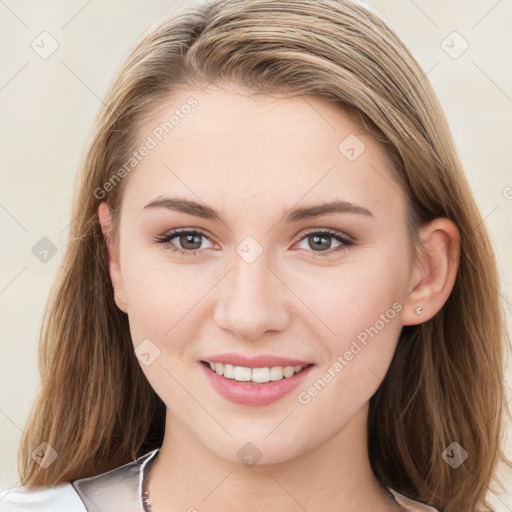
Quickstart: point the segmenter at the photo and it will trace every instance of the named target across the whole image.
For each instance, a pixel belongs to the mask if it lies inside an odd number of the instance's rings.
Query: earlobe
[[[124,289],[123,282],[118,253],[116,249],[114,239],[111,231],[112,219],[110,211],[106,202],[102,202],[98,208],[98,217],[104,237],[107,249],[108,257],[108,263],[109,271],[114,291],[114,299],[118,308],[127,314],[127,301]]]
[[[404,311],[402,318],[403,325],[413,325],[425,322],[437,314],[447,300],[454,286],[459,264],[460,250],[460,234],[456,225],[447,218],[437,218],[420,231],[420,237],[422,248],[418,255],[418,261],[413,273],[411,283],[411,290],[406,297]]]

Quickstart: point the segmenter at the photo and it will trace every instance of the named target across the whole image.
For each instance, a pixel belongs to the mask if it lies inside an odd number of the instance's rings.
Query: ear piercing
[[[420,306],[419,305],[416,309],[416,313],[417,315],[421,315],[422,309],[424,309]]]

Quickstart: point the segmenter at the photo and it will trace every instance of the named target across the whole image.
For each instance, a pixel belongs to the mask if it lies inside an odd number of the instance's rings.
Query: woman
[[[506,460],[500,447],[504,401],[502,359],[506,335],[499,298],[497,272],[491,245],[457,156],[447,123],[431,86],[412,56],[387,24],[361,5],[338,0],[227,0],[190,7],[159,21],[136,45],[110,89],[98,117],[76,183],[70,240],[47,312],[42,338],[42,389],[33,410],[20,451],[21,486],[2,495],[5,510],[98,511],[255,510],[468,511],[482,506],[499,459]]]

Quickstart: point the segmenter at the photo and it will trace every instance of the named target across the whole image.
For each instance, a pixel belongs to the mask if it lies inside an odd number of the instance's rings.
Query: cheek
[[[341,348],[361,332],[375,324],[383,314],[393,319],[399,315],[395,303],[401,304],[404,299],[406,258],[397,256],[393,251],[367,250],[352,255],[341,263],[338,267],[313,269],[309,272],[297,273],[294,278],[294,288],[310,309],[317,314],[324,325],[321,331],[335,348]]]
[[[179,267],[171,265],[166,259],[165,250],[152,246],[147,247],[148,243],[130,239],[129,235],[124,238],[124,243],[121,247],[121,268],[123,279],[123,283],[128,304],[128,313],[135,343],[139,337],[161,339],[186,312],[190,307],[197,293],[195,285],[198,282],[188,282]]]
[[[320,322],[318,332],[328,343],[329,352],[343,353],[352,340],[359,336],[364,338],[364,332],[378,322],[381,314],[386,314],[393,304],[402,299],[404,269],[407,264],[406,258],[397,256],[402,252],[393,249],[390,244],[389,248],[368,248],[355,251],[337,265],[328,266],[299,266],[282,272],[283,279],[293,284],[294,291],[304,302],[302,320],[312,312],[316,315],[310,322]],[[121,264],[124,287],[128,302],[128,313],[134,336],[134,342],[147,337],[164,342],[170,338],[176,340],[186,336],[185,327],[198,312],[197,305],[205,299],[222,274],[222,270],[206,264],[178,263],[162,248],[137,240],[131,240],[128,232],[121,247]]]
[[[401,319],[402,303],[386,286],[379,290],[374,287],[362,288],[357,292],[332,291],[329,309],[324,309],[322,318],[335,333],[334,335],[325,329],[321,340],[325,355],[319,368],[297,391],[297,401],[306,417],[313,418],[316,425],[321,425],[318,435],[329,435],[345,426],[363,405],[367,403],[377,390],[386,374],[391,363],[402,327]],[[353,274],[354,281],[345,284],[361,284],[363,280],[359,281]]]
[[[205,264],[177,263],[177,259],[171,259],[164,248],[144,247],[130,253],[122,261],[123,280],[128,303],[128,313],[133,341],[135,345],[142,339],[149,338],[167,351],[179,352],[197,336],[196,331],[199,327],[198,315],[202,315],[204,310],[201,306],[206,303],[209,292],[213,289],[221,274]]]
[[[371,397],[384,377],[391,362],[402,326],[401,315],[403,305],[405,281],[402,277],[407,264],[407,257],[399,257],[391,251],[368,251],[365,256],[357,255],[357,262],[349,261],[330,275],[325,275],[307,290],[304,279],[302,293],[307,293],[307,306],[317,313],[322,323],[319,327],[320,338],[326,357],[322,359],[322,366],[316,378],[325,374],[323,382],[328,381],[327,387],[332,390],[324,393],[325,398],[330,397],[324,405],[329,402],[339,404],[340,409],[363,403]]]

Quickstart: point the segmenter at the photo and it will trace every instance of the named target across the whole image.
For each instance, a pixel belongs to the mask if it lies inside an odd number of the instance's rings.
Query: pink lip
[[[290,392],[300,384],[313,368],[313,364],[308,366],[298,373],[289,378],[284,378],[279,381],[272,381],[264,383],[242,382],[226,378],[212,371],[207,363],[201,362],[200,365],[209,381],[215,390],[223,397],[232,402],[243,405],[258,406],[268,405],[278,400]],[[289,366],[302,366],[302,364],[290,364]],[[268,365],[256,366],[246,365],[252,367],[264,367]],[[273,366],[282,366],[279,364],[273,364]],[[217,362],[223,362],[217,360],[213,360]]]
[[[279,366],[306,366],[312,362],[295,359],[285,358],[279,356],[265,355],[250,357],[232,353],[224,354],[212,355],[202,359],[203,361],[216,362],[238,366],[254,368],[272,367]]]

